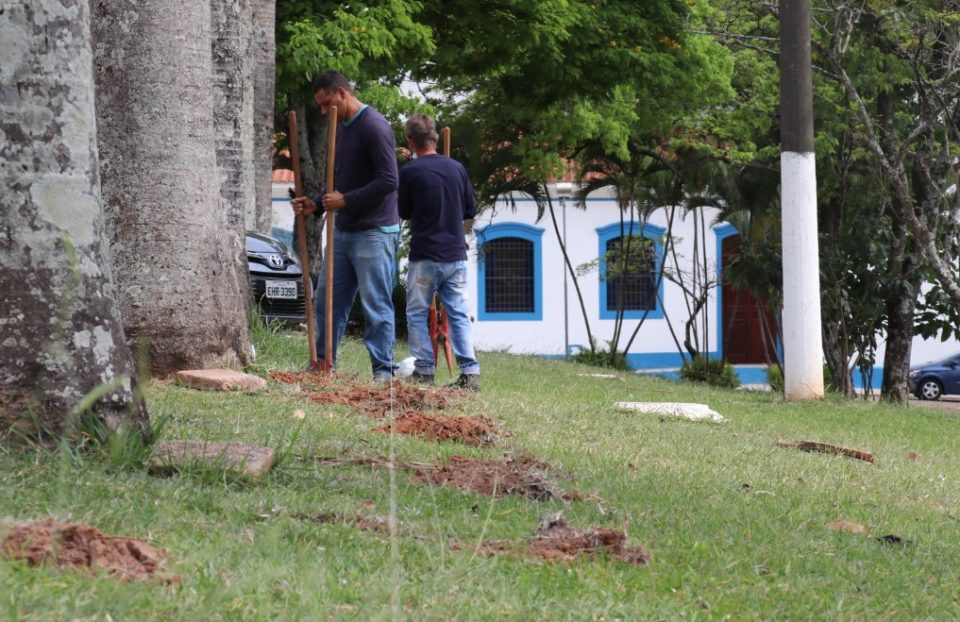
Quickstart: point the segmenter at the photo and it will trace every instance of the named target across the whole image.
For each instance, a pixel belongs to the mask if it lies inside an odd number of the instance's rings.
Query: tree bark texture
[[[275,94],[275,28],[276,6],[275,0],[251,0],[253,15],[253,31],[251,51],[254,67],[254,139],[255,201],[252,213],[247,214],[247,228],[268,235],[272,228],[272,183]]]
[[[235,266],[236,232],[230,229],[221,205],[214,132],[214,97],[209,4],[162,1],[143,3],[132,0],[98,1],[92,23],[96,66],[98,131],[105,211],[126,334],[131,347],[147,349],[152,372],[162,376],[183,369],[247,364],[251,352],[245,300],[239,287]]]
[[[0,321],[0,440],[13,429],[28,435],[71,433],[78,415],[91,411],[111,430],[125,423],[134,425],[145,439],[149,436],[148,414],[136,386],[135,367],[125,344],[110,270],[99,184],[88,0],[38,0],[31,2],[0,3],[0,153],[0,297],[4,298]]]
[[[211,0],[212,46],[214,77],[214,109],[217,163],[220,175],[220,204],[225,216],[230,245],[230,254],[239,288],[245,300],[250,300],[249,268],[247,262],[245,246],[245,215],[248,199],[255,197],[255,185],[253,171],[252,63],[247,52],[252,26],[251,0]]]
[[[898,403],[905,403],[910,395],[909,370],[914,330],[914,316],[922,275],[917,262],[915,252],[910,249],[911,241],[905,226],[895,215],[893,221],[895,236],[893,248],[886,272],[889,277],[891,284],[886,294],[886,304],[887,324],[881,396],[882,400]]]
[[[301,177],[305,196],[313,197],[321,191],[325,183],[327,152],[327,118],[320,114],[317,106],[301,104],[295,107],[298,121],[298,141],[301,164]],[[310,254],[310,272],[315,280],[319,274],[322,263],[322,248],[325,217],[321,216],[306,218],[307,247]],[[298,231],[294,230],[294,248],[297,248]]]

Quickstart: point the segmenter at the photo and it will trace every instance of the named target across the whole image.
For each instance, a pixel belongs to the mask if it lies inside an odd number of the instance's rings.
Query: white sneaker
[[[404,378],[410,377],[413,373],[415,368],[415,357],[411,356],[402,360],[395,372],[395,377]]]

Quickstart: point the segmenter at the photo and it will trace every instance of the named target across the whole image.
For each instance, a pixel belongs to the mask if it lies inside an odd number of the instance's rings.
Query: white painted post
[[[781,178],[783,277],[783,332],[785,396],[787,400],[820,399],[824,395],[819,271],[815,158],[813,153],[783,152],[781,156]]]
[[[783,335],[785,396],[788,401],[822,398],[824,393],[820,295],[818,233],[810,38],[810,13],[809,0],[780,0],[780,21],[781,170],[783,297]]]

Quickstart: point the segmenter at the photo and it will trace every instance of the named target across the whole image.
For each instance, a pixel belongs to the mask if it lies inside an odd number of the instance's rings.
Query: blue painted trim
[[[617,222],[597,229],[599,254],[599,266],[598,270],[599,280],[599,319],[616,319],[617,315],[616,310],[611,310],[607,306],[606,254],[606,245],[609,240],[621,237],[621,223]],[[653,274],[657,275],[662,264],[664,251],[662,241],[666,229],[647,223],[642,223],[635,221],[623,222],[623,234],[628,236],[639,233],[642,237],[653,240],[655,253],[654,259]],[[658,285],[655,307],[648,312],[637,310],[624,310],[623,319],[663,319],[664,313],[661,301],[663,300],[663,280],[661,279]]]
[[[290,203],[291,199],[287,197],[272,197],[271,200],[273,202],[285,202]]]
[[[723,295],[723,275],[722,252],[723,242],[726,238],[740,234],[736,227],[728,223],[725,223],[721,225],[713,227],[716,238],[716,267],[717,271],[716,306],[716,319],[717,349],[721,356],[724,354]]]
[[[534,311],[530,313],[502,313],[486,311],[485,271],[485,263],[481,252],[479,255],[477,264],[478,298],[478,321],[541,321],[543,312],[542,295],[543,284],[542,269],[542,236],[545,229],[535,227],[521,223],[508,223],[492,224],[475,230],[478,251],[487,242],[501,238],[511,237],[523,239],[532,243],[534,270]]]

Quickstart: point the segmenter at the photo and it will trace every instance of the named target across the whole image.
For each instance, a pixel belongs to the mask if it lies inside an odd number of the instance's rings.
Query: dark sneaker
[[[461,374],[458,379],[453,382],[446,385],[446,388],[451,389],[456,389],[465,391],[478,392],[480,391],[480,376],[477,374]]]
[[[434,374],[423,374],[419,372],[415,371],[407,378],[407,381],[411,383],[429,386],[434,386]]]

